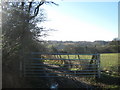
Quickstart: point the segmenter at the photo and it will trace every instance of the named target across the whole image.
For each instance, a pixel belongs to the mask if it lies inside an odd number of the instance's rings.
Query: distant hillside
[[[98,40],[93,42],[89,41],[45,41],[47,48],[49,51],[50,52],[56,52],[71,53],[97,53],[95,52],[100,53],[116,53],[120,52],[120,41],[119,41],[115,39],[116,40],[108,41],[102,41]]]
[[[48,41],[46,42],[50,45],[54,45],[52,46],[57,45],[64,47],[62,46],[64,45],[74,45],[87,46],[100,46],[109,44],[110,41],[96,41],[92,42],[88,41]]]
[[[48,41],[46,42],[48,45],[48,47],[53,47],[59,50],[66,49],[64,48],[77,47],[90,47],[103,46],[108,45],[110,41],[96,41],[92,42],[88,41]]]

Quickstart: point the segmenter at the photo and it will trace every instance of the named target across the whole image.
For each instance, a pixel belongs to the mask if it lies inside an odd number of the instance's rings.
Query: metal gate
[[[32,57],[28,59],[23,61],[22,66],[22,75],[25,77],[100,77],[100,54],[76,54],[60,53],[44,53],[36,52],[32,52],[30,56]]]

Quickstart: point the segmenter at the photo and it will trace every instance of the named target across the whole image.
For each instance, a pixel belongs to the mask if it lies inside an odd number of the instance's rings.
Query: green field
[[[100,61],[101,61],[100,65],[102,70],[108,70],[117,71],[118,69],[118,59],[120,55],[120,53],[104,53],[106,54],[101,54],[100,57]]]
[[[110,70],[114,72],[117,72],[118,70],[118,56],[120,56],[120,53],[103,53],[105,54],[100,54],[100,69],[103,70]],[[69,59],[79,59],[78,56],[78,55],[68,55],[70,56],[66,55],[55,55],[52,57],[56,58]],[[80,59],[91,59],[92,57],[92,55],[80,55],[79,54]],[[61,62],[57,62],[53,61],[54,62],[47,60],[50,62],[48,63],[57,64],[61,64]]]

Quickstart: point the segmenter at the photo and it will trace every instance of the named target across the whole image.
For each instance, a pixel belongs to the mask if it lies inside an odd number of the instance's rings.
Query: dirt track
[[[33,74],[33,72],[36,76],[38,72],[39,74],[40,72],[39,71],[30,72],[32,73],[31,75],[30,73],[31,77],[32,78],[27,78],[29,82],[30,79],[31,83],[30,83],[33,89],[34,88],[50,88],[50,87],[53,83],[57,83],[58,84],[58,88],[94,88],[94,87],[89,85],[82,81],[81,77],[74,77],[67,75],[67,77],[65,77],[61,74],[62,75],[56,74],[52,75],[55,76],[59,76],[57,77],[41,77],[43,78],[37,77],[33,78]],[[47,64],[46,68],[43,68],[48,71],[45,73],[63,73],[61,72],[62,68],[60,68],[54,65],[53,66],[48,66]],[[53,68],[54,66],[54,70],[49,68],[52,67]],[[47,75],[50,76],[51,76],[51,74]],[[68,73],[67,71],[66,73]],[[56,68],[58,69],[55,69]]]

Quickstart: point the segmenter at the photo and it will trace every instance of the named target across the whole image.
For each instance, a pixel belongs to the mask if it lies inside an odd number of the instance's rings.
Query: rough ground
[[[82,77],[72,77],[67,75],[68,77],[41,77],[43,78],[36,77],[32,77],[32,75],[30,79],[30,77],[26,77],[27,81],[31,81],[29,83],[31,87],[32,85],[32,88],[50,88],[51,85],[55,83],[59,84],[58,85],[58,88],[96,88],[92,86],[88,84],[87,84],[84,82],[83,81],[81,78]],[[47,73],[62,73],[64,71],[60,71],[63,69],[58,67],[54,65],[52,67],[56,68],[55,67],[57,68],[53,70],[54,69],[47,69],[51,67],[52,66],[46,66],[48,67],[44,69],[47,70]],[[65,74],[54,74],[54,76],[62,76]],[[52,74],[48,75],[50,76]],[[67,73],[69,72],[64,72]]]

